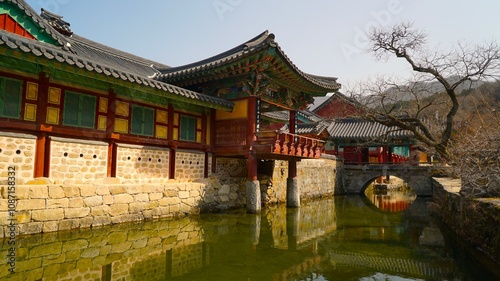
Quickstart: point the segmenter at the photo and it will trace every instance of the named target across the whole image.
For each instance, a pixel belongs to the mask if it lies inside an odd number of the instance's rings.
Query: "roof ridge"
[[[272,36],[274,42],[274,34],[271,34],[266,30],[253,38],[237,46],[223,52],[207,58],[191,63],[179,66],[167,68],[161,68],[157,69],[164,74],[166,74],[174,72],[180,69],[188,69],[198,65],[202,65],[211,61],[217,60],[223,58],[236,52],[245,50],[251,47],[255,47],[264,42],[268,37]]]
[[[111,47],[87,38],[77,34],[73,34],[70,39],[86,46],[117,56],[129,61],[139,63],[151,67],[154,71],[158,71],[157,66],[164,66],[168,67],[167,65],[137,55]]]

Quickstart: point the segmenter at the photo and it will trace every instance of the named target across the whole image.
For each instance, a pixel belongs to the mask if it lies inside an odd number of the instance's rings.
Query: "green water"
[[[17,238],[15,273],[9,274],[9,264],[0,263],[0,280],[7,280],[245,280],[446,280],[500,280],[500,273],[477,252],[471,252],[428,216],[425,199],[417,198],[408,206],[393,201],[398,206],[406,206],[404,212],[396,208],[380,210],[365,197],[340,197],[307,203],[296,209],[277,206],[266,209],[259,215],[247,214],[243,211],[233,211],[221,214],[208,214],[176,220],[166,220],[124,224],[93,229],[37,235]],[[6,257],[10,247],[4,242],[0,249],[2,257]]]

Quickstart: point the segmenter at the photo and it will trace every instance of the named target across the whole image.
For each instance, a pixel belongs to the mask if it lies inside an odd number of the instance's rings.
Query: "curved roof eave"
[[[274,40],[275,38],[274,34],[265,31],[248,41],[220,54],[211,57],[197,62],[181,66],[169,68],[156,68],[161,74],[154,78],[168,82],[170,79],[203,71],[216,68],[253,54],[270,47],[275,48],[282,59],[293,72],[310,83],[318,87],[324,88],[325,91],[335,91],[340,89],[340,84],[337,83],[337,77],[327,77],[314,75],[303,72],[294,64]]]
[[[42,57],[50,61],[55,61],[66,64],[72,67],[83,69],[87,71],[96,73],[110,77],[114,79],[127,81],[167,92],[176,95],[181,96],[183,100],[188,103],[198,104],[203,103],[208,107],[226,110],[231,110],[234,104],[227,100],[215,97],[205,95],[175,86],[170,84],[152,79],[148,77],[142,77],[111,66],[100,63],[64,50],[55,46],[45,43],[30,39],[24,38],[8,32],[0,30],[0,46],[3,45],[10,49],[24,53],[28,53],[36,57]]]

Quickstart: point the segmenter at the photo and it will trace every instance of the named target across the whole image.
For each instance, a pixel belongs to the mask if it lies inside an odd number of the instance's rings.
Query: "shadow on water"
[[[284,205],[274,206],[264,210],[260,215],[247,214],[241,210],[218,214],[206,214],[189,218],[125,224],[77,231],[44,234],[17,238],[16,260],[16,274],[9,274],[6,263],[0,264],[0,280],[227,280],[497,280],[500,276],[487,268],[488,262],[478,252],[471,252],[458,242],[429,217],[425,199],[418,198],[413,200],[404,211],[390,212],[376,208],[368,199],[358,196],[341,196],[336,198],[310,202],[296,209],[287,209]],[[0,255],[6,257],[9,247],[4,241],[0,249]]]

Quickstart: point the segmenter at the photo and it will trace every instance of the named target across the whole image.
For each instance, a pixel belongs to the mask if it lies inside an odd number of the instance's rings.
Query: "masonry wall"
[[[205,153],[201,152],[177,151],[175,161],[175,178],[179,180],[194,180],[203,179],[204,177],[205,157]]]
[[[50,140],[51,147],[50,152],[50,178],[54,183],[71,184],[90,184],[97,180],[106,178],[107,172],[108,144],[104,142],[88,141],[51,137]]]
[[[470,243],[493,258],[496,262],[500,262],[500,237],[499,233],[500,217],[500,199],[494,198],[466,198],[459,193],[461,188],[461,179],[437,178],[433,178],[433,199],[434,203],[432,206],[435,214],[437,215],[464,240]]]
[[[338,178],[337,175],[341,172],[342,162],[333,157],[329,158],[315,159],[306,159],[302,160],[297,163],[297,178],[300,188],[301,200],[310,200],[326,196],[331,196],[339,193],[337,182]],[[267,204],[282,203],[286,202],[286,183],[288,176],[288,162],[277,160],[271,166],[272,172],[271,176],[265,175],[261,175],[260,183],[262,195],[262,203]]]
[[[150,183],[167,182],[169,178],[169,149],[163,148],[124,144],[118,144],[117,151],[117,160],[116,177],[123,183]]]
[[[16,134],[0,132],[0,184],[7,184],[8,168],[9,165],[16,165],[16,181],[21,184],[33,179],[34,165],[34,156],[36,148],[36,137],[32,135],[22,134]]]

